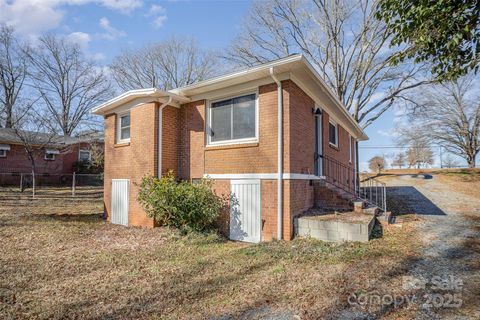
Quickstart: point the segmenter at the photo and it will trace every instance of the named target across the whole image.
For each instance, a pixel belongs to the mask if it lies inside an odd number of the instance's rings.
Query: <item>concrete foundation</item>
[[[335,242],[349,241],[368,242],[375,222],[375,217],[368,215],[352,212],[346,212],[348,213],[331,214],[312,216],[302,216],[295,219],[294,224],[296,235],[302,237],[310,237],[324,241]]]

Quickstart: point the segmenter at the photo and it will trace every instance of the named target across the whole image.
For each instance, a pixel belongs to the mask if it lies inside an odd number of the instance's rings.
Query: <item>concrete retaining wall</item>
[[[372,230],[375,222],[375,217],[368,221],[364,222],[349,222],[334,220],[323,220],[313,216],[305,216],[295,219],[295,231],[297,236],[304,237],[311,237],[320,240],[334,242],[349,241],[368,242]]]

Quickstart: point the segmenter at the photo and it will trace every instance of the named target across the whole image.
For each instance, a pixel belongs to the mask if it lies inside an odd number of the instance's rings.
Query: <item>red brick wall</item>
[[[180,122],[179,171],[179,176],[183,179],[202,178],[204,171],[204,163],[205,129],[204,125],[205,115],[205,101],[201,100],[187,104],[181,106],[179,124]]]
[[[10,149],[7,153],[5,158],[0,158],[0,173],[30,173],[32,170],[31,163],[23,146],[19,145],[10,145]],[[55,161],[45,160],[45,150],[42,149],[35,151],[35,159],[36,173],[41,174],[47,173],[50,174],[59,174],[63,173],[65,154],[61,154],[55,155]]]
[[[78,161],[79,150],[90,150],[90,144],[86,143],[82,143],[80,144],[74,144],[61,149],[53,147],[49,149],[56,149],[60,151],[60,154],[55,155],[55,160],[44,160],[46,148],[35,150],[35,159],[36,173],[41,174],[73,174],[73,164]],[[10,144],[10,148],[5,158],[0,157],[0,173],[31,173],[31,163],[23,146]]]
[[[166,106],[162,111],[162,152],[161,150],[162,158],[162,174],[164,174],[170,170],[171,170],[178,175],[179,153],[181,148],[180,143],[180,109],[170,106]]]
[[[206,102],[202,100],[182,105],[180,109],[168,107],[163,110],[162,147],[162,162],[163,172],[169,169],[176,171],[179,177],[185,179],[201,178],[204,174],[276,173],[277,169],[277,86],[273,83],[259,87],[259,142],[239,145],[206,147],[205,124]],[[156,144],[158,107],[149,104],[131,109],[131,143],[126,146],[115,146],[115,115],[106,116],[105,187],[105,206],[108,214],[110,206],[111,178],[131,178],[130,207],[130,224],[137,225],[153,226],[153,221],[145,217],[143,210],[136,202],[136,188],[132,182],[139,182],[143,174],[156,174],[156,165],[157,149]],[[311,110],[315,105],[312,99],[290,80],[282,81],[284,105],[284,172],[310,174],[314,173],[314,117]],[[310,208],[313,204],[313,189],[307,180],[284,180],[284,205],[283,238],[290,239],[293,234],[293,217]],[[262,237],[265,241],[277,237],[277,180],[261,180],[262,202]],[[324,153],[348,165],[348,133],[339,125],[339,149],[332,148],[328,142],[328,114],[324,111],[323,116]],[[225,195],[230,192],[230,180],[220,180],[215,182],[215,191]],[[223,214],[220,220],[224,231],[228,232],[229,214]]]
[[[105,156],[104,201],[105,209],[108,219],[110,218],[111,198],[111,187],[112,179],[130,179],[129,206],[129,225],[138,226],[154,226],[154,220],[147,217],[142,207],[136,200],[138,192],[138,188],[135,184],[140,183],[143,176],[148,175],[154,175],[157,173],[158,115],[158,104],[154,103],[150,103],[131,109],[131,143],[120,145],[116,144],[116,114],[110,114],[105,117]]]

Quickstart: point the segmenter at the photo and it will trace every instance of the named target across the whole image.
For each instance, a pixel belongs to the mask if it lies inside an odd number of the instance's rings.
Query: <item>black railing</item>
[[[386,191],[386,184],[372,177],[366,177],[360,178],[359,191],[359,196],[363,199],[367,201],[367,202],[376,206],[385,212],[387,209],[386,200],[387,196]]]
[[[343,190],[352,194],[356,194],[356,189],[355,185],[356,179],[356,172],[355,168],[349,166],[337,160],[325,155],[321,155],[315,154],[315,168],[323,168],[321,173],[325,178],[327,182]]]

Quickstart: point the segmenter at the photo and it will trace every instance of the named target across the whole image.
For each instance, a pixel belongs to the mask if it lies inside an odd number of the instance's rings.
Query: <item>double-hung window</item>
[[[331,121],[329,123],[329,143],[334,146],[337,147],[338,147],[338,126],[335,122]]]
[[[122,143],[129,142],[130,140],[130,113],[125,113],[127,114],[122,114],[118,116],[118,126],[117,141],[118,143]]]
[[[246,142],[257,139],[257,113],[256,94],[250,94],[223,100],[212,102],[209,109],[209,125],[210,131],[208,137],[208,144],[220,144],[242,142]]]

